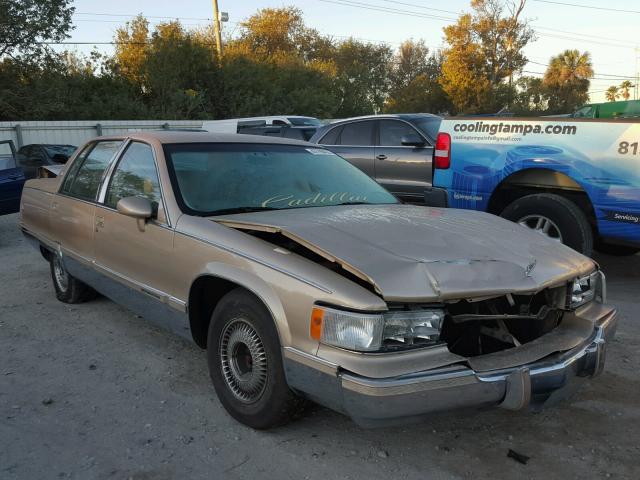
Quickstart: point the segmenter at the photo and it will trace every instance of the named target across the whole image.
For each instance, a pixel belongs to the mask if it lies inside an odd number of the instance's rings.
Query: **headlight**
[[[604,275],[600,271],[596,271],[586,276],[578,278],[569,284],[568,303],[569,308],[574,309],[595,299],[603,304],[606,300],[606,288]]]
[[[426,309],[406,311],[392,311],[375,314],[352,312],[323,307],[315,307],[312,312],[310,328],[311,337],[323,343],[351,350],[368,352],[381,350],[385,344],[397,346],[434,343],[438,341],[440,332],[444,318],[444,311],[440,309]]]

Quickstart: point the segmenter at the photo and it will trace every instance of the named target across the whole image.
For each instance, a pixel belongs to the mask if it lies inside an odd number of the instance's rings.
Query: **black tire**
[[[627,246],[612,244],[600,241],[596,243],[595,249],[600,253],[615,256],[629,256],[634,255],[640,252],[640,248],[636,247]]]
[[[587,256],[591,256],[593,249],[593,232],[585,214],[578,206],[571,201],[559,195],[551,194],[533,194],[518,199],[505,208],[501,215],[502,217],[518,223],[529,217],[540,216],[550,220],[555,224],[561,235],[562,243]]]
[[[291,390],[286,381],[278,335],[274,322],[268,310],[255,296],[242,289],[235,289],[222,298],[213,312],[208,332],[207,349],[208,363],[211,380],[222,404],[229,414],[238,421],[255,429],[267,429],[286,424],[298,415],[305,402]]]
[[[62,302],[71,304],[82,303],[94,299],[97,295],[96,291],[84,283],[74,277],[67,272],[60,256],[52,253],[50,263],[50,269],[55,292],[57,299]]]

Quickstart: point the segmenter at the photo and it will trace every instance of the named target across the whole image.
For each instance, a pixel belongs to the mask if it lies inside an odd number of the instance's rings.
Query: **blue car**
[[[20,200],[22,191],[25,181],[25,177],[23,172],[16,162],[16,153],[14,145],[10,139],[6,141],[0,141],[0,215],[4,215],[18,212],[20,208]]]

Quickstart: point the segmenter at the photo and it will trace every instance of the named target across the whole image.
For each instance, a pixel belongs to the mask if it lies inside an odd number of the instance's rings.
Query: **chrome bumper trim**
[[[572,392],[582,379],[599,375],[604,368],[606,345],[614,335],[617,321],[616,310],[611,310],[596,322],[593,334],[584,343],[566,352],[555,354],[530,364],[500,370],[479,373],[464,365],[457,365],[390,378],[377,379],[364,377],[342,370],[336,365],[290,347],[285,350],[285,369],[290,386],[302,392],[319,403],[347,414],[364,427],[403,423],[435,412],[464,408],[473,408],[493,406],[514,410],[540,406],[565,397]]]

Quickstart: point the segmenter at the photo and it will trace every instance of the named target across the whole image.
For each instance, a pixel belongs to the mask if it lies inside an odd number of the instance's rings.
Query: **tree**
[[[635,87],[635,85],[633,85],[631,81],[627,80],[626,80],[621,83],[621,84],[619,88],[621,91],[620,95],[621,95],[624,100],[629,100],[630,96],[630,89]]]
[[[619,97],[620,96],[619,91],[619,87],[614,85],[612,85],[606,90],[605,95],[606,99],[611,102],[616,101]]]
[[[516,83],[516,92],[512,110],[517,114],[522,115],[538,115],[544,112],[547,107],[547,94],[542,79],[530,76],[523,76],[518,79]]]
[[[73,28],[71,24],[71,17],[74,11],[74,7],[70,6],[72,0],[2,0],[2,8],[0,8],[0,58],[22,56],[27,58],[41,56],[49,51],[48,46],[42,42],[59,42],[69,37],[68,32]]]
[[[150,53],[149,36],[149,21],[141,15],[139,15],[131,21],[126,23],[125,26],[117,29],[114,38],[115,45],[114,66],[120,74],[132,82],[137,85],[142,86],[144,82],[144,65]]]
[[[429,55],[429,50],[422,40],[418,41],[409,40],[402,43],[393,60],[390,75],[390,82],[389,95],[386,100],[384,110],[389,113],[412,112],[425,112],[438,113],[450,111],[452,107],[438,80],[441,74],[442,58],[439,54]]]
[[[336,117],[344,117],[367,114],[378,113],[382,111],[389,87],[389,68],[393,53],[387,45],[362,42],[356,39],[350,38],[339,44],[336,49],[334,60],[336,67],[336,83],[340,100],[336,113]]]
[[[511,101],[513,89],[510,81],[514,73],[520,71],[527,62],[522,49],[535,37],[533,31],[521,17],[526,0],[518,0],[506,3],[502,0],[472,0],[473,14],[462,14],[456,23],[443,28],[447,45],[443,52],[444,58],[442,69],[441,85],[457,109],[469,113],[498,110]],[[505,84],[505,80],[509,80],[509,84]]]
[[[543,83],[548,93],[549,101],[549,109],[551,113],[571,112],[588,101],[588,92],[590,84],[589,78],[593,77],[593,69],[589,52],[581,53],[577,50],[566,50],[560,54],[551,58],[543,79]]]
[[[230,54],[241,54],[260,61],[290,60],[294,56],[303,62],[309,62],[320,59],[325,59],[330,55],[332,48],[330,40],[320,35],[316,30],[306,27],[301,10],[294,7],[287,7],[283,8],[263,8],[240,24],[242,30],[238,38],[228,43],[226,49]]]

